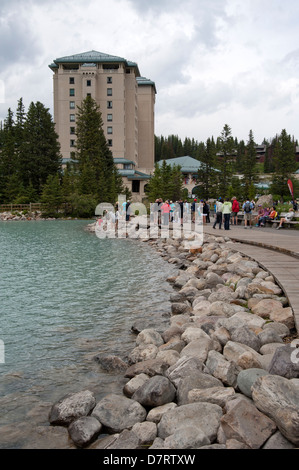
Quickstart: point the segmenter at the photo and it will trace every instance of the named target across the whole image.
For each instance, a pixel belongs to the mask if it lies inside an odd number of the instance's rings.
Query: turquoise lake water
[[[169,296],[171,289],[166,280],[173,268],[167,263],[151,248],[139,241],[124,239],[110,239],[102,240],[84,229],[90,221],[14,221],[0,223],[0,339],[5,345],[5,362],[0,364],[0,427],[26,421],[32,409],[45,402],[52,403],[66,394],[85,389],[93,390],[98,400],[111,391],[121,390],[124,376],[114,373],[105,373],[93,359],[95,354],[115,354],[123,358],[134,348],[136,336],[130,330],[136,320],[143,320],[153,327],[166,324],[170,310]],[[6,440],[4,447],[10,447]]]

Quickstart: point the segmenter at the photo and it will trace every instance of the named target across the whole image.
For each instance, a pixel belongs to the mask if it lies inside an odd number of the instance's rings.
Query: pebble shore
[[[191,233],[182,239],[154,239],[142,240],[178,269],[177,274],[167,279],[174,289],[170,296],[171,308],[168,327],[160,332],[153,326],[131,325],[136,335],[136,346],[126,358],[111,355],[104,357],[99,354],[94,358],[104,370],[117,371],[125,377],[127,382],[119,394],[109,394],[97,402],[92,392],[88,390],[68,395],[52,405],[49,414],[49,422],[54,431],[67,430],[68,447],[99,449],[288,449],[299,448],[299,359],[298,338],[292,310],[284,294],[271,275],[255,262],[234,250],[234,243],[227,237],[206,235],[201,247],[189,248],[195,234]]]

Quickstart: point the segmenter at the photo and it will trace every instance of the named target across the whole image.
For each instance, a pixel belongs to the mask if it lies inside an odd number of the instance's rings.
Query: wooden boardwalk
[[[228,232],[223,229],[212,229],[212,223],[203,226],[204,233],[219,236],[224,236],[228,237],[235,242],[234,248],[255,260],[265,269],[271,273],[284,292],[294,312],[295,322],[297,332],[299,332],[299,231],[283,228],[279,230],[253,227],[252,229],[244,229],[244,226],[232,226]]]

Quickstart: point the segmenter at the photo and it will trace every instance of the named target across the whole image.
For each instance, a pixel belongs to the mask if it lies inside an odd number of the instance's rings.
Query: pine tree
[[[156,163],[154,174],[147,185],[146,190],[147,195],[150,202],[155,202],[156,199],[161,198],[164,200],[168,199],[174,201],[178,200],[182,197],[183,187],[183,178],[180,167],[175,165],[175,166],[168,165],[166,160],[164,160],[161,166]]]
[[[63,196],[59,178],[58,173],[48,176],[46,182],[43,187],[42,192],[41,198],[41,202],[46,205],[46,214],[49,216],[53,216],[57,215],[60,207],[63,201]]]
[[[243,162],[243,186],[244,190],[243,194],[244,198],[249,197],[249,194],[255,193],[254,185],[258,180],[257,174],[256,153],[256,145],[254,141],[254,138],[252,130],[250,130],[249,135],[249,139],[247,144]],[[254,194],[252,197],[256,196]]]
[[[275,144],[274,151],[273,161],[274,165],[274,174],[272,180],[272,184],[271,189],[274,194],[279,195],[283,198],[285,196],[289,196],[289,190],[287,184],[288,180],[296,169],[296,159],[295,148],[296,146],[294,140],[287,133],[285,129],[283,129],[280,135],[277,139]]]
[[[31,183],[38,194],[41,194],[42,188],[46,182],[49,175],[55,175],[60,171],[61,163],[60,146],[58,140],[58,135],[56,134],[53,121],[48,109],[42,103],[38,102],[35,104],[32,102],[29,107],[25,124],[24,125],[24,143],[21,147],[20,152],[19,163],[20,173],[24,187],[27,187]]]
[[[219,194],[223,197],[225,197],[231,182],[232,172],[232,163],[234,151],[234,146],[235,146],[230,127],[226,124],[224,127],[218,140],[218,147],[220,155],[220,161],[219,166],[220,170],[219,177]]]
[[[97,198],[98,203],[103,202],[108,202],[115,203],[117,195],[125,192],[121,179],[117,174],[112,154],[109,148],[104,134],[102,117],[99,105],[88,95],[78,108],[76,135],[77,133],[76,152],[76,157],[78,160],[79,177],[81,189],[84,194],[89,194]]]
[[[215,169],[216,165],[216,145],[213,138],[211,139],[207,139],[205,151],[201,159],[201,165],[198,171],[199,182],[201,182],[200,187],[200,194],[202,198],[207,199],[217,196],[217,170]]]

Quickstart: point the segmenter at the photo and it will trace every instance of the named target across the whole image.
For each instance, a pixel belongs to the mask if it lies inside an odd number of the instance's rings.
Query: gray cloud
[[[0,21],[1,26],[0,33],[0,59],[2,66],[2,71],[4,70],[12,64],[21,61],[32,61],[41,51],[38,43],[38,39],[31,27],[30,22],[28,22],[28,9],[26,12],[17,0],[6,2],[1,2]]]

